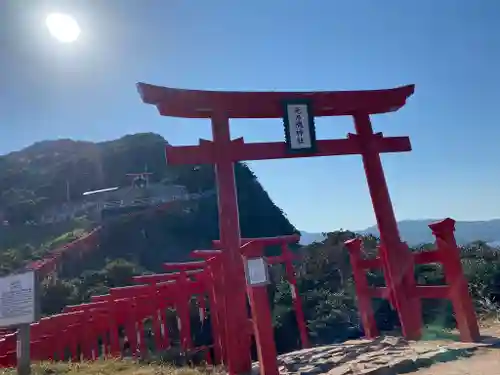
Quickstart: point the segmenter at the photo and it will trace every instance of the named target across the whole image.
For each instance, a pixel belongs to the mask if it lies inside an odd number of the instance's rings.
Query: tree
[[[132,277],[138,274],[138,269],[137,265],[122,259],[115,259],[115,260],[108,262],[104,268],[103,272],[105,279],[105,285],[111,287],[115,287],[128,285],[132,284]]]
[[[78,297],[77,290],[73,282],[62,280],[57,280],[54,282],[45,282],[42,286],[41,309],[44,315],[50,315],[60,313],[64,307],[78,302]]]

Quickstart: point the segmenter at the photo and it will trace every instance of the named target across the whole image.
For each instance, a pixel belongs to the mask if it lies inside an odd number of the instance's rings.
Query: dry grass
[[[223,371],[218,369],[204,368],[188,368],[190,367],[178,368],[162,364],[145,364],[130,360],[125,360],[109,359],[91,362],[73,363],[55,363],[48,362],[34,363],[32,366],[32,375],[116,375],[222,375]],[[16,369],[0,369],[0,375],[12,375],[16,374]]]

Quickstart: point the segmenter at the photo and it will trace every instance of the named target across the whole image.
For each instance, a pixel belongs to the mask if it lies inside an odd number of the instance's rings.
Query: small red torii
[[[173,271],[177,270],[180,272],[175,272],[168,274],[163,275],[172,275],[171,278],[175,280],[183,279],[183,281],[187,281],[189,277],[194,277],[195,281],[200,278],[195,277],[200,276],[205,273],[206,262],[183,262],[179,263],[173,262],[167,262],[162,265],[165,270],[169,271]],[[206,308],[205,298],[205,294],[206,290],[199,290],[199,294],[196,299],[197,299],[200,315],[200,319],[203,320],[204,316],[204,312]],[[203,286],[206,287],[208,286],[199,283],[195,285],[199,288]]]
[[[293,235],[288,235],[272,237],[252,238],[241,238],[241,245],[243,246],[253,241],[263,247],[280,245],[282,252],[281,256],[274,256],[266,257],[268,264],[284,263],[286,272],[287,279],[290,285],[293,304],[300,336],[303,349],[310,347],[310,344],[305,319],[302,302],[299,296],[297,282],[294,268],[293,267],[293,261],[299,257],[290,251],[288,244],[293,243],[297,243],[300,239],[300,235],[297,234]],[[218,240],[214,240],[213,243],[215,248],[220,248],[222,243]]]
[[[152,319],[155,341],[155,345],[160,348],[165,348],[170,344],[168,336],[162,328],[163,320],[159,321],[162,316],[161,311],[165,309],[168,305],[165,300],[167,296],[166,290],[161,290],[154,285],[135,285],[131,286],[119,287],[110,289],[110,298],[116,302],[127,301],[128,305],[127,316],[123,322],[125,329],[126,335],[129,341],[132,354],[135,355],[139,352],[145,353],[147,348],[144,336],[144,320],[148,318]]]
[[[66,306],[62,311],[66,313],[77,312],[83,312],[83,317],[85,325],[81,344],[83,357],[88,360],[95,360],[98,356],[99,351],[98,344],[98,338],[109,326],[110,315],[107,309],[109,303],[103,302],[91,302],[77,305]],[[105,320],[106,324],[102,324]]]
[[[446,281],[446,285],[435,285],[431,286],[417,285],[412,289],[408,289],[409,297],[419,300],[424,298],[431,299],[449,299],[453,305],[454,313],[461,340],[467,342],[474,342],[480,340],[480,333],[472,301],[468,291],[468,284],[463,272],[460,257],[460,250],[456,243],[454,235],[455,220],[448,218],[441,221],[428,225],[436,239],[436,248],[430,251],[411,253],[412,261],[416,264],[442,263]],[[370,338],[378,337],[379,333],[371,303],[371,298],[383,298],[389,300],[390,304],[394,305],[393,296],[387,287],[370,287],[366,277],[366,270],[379,268],[384,269],[384,263],[380,257],[365,259],[362,253],[362,241],[359,237],[344,242],[349,251],[355,283],[359,312],[366,336]],[[417,311],[417,315],[421,315],[421,311]],[[413,277],[411,273],[407,278]]]
[[[135,326],[137,316],[136,307],[136,301],[132,298],[123,298],[117,297],[114,292],[113,295],[109,294],[93,296],[91,298],[91,303],[104,303],[98,307],[101,309],[107,309],[109,314],[109,325],[108,329],[109,335],[109,347],[108,354],[112,356],[120,356],[122,352],[118,330],[119,326],[123,326],[127,335],[130,336],[132,341],[136,338],[137,334]],[[131,344],[131,349],[134,355],[137,348],[138,347]]]
[[[193,348],[191,331],[190,312],[189,307],[191,296],[195,294],[202,294],[204,291],[204,287],[201,282],[189,280],[187,272],[179,272],[177,273],[159,274],[134,276],[132,281],[139,283],[146,283],[154,286],[161,285],[162,281],[165,285],[164,288],[167,288],[173,302],[173,305],[176,310],[181,341],[181,346],[183,350],[189,350]]]
[[[220,257],[216,256],[220,254],[220,250],[195,250],[190,253],[193,257],[204,259],[203,263],[205,263],[204,272],[193,274],[194,278],[203,282],[207,291],[209,301],[212,332],[214,349],[214,361],[216,364],[227,363],[226,351],[224,346],[225,340],[225,332],[226,308],[224,296],[224,288],[225,286],[222,271]],[[189,264],[198,264],[202,262],[189,262]],[[216,252],[215,256],[210,252]],[[250,324],[247,329],[250,331]]]

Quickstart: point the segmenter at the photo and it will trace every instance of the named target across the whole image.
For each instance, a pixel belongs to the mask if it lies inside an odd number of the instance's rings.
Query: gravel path
[[[436,364],[428,368],[419,370],[410,374],[415,375],[498,375],[500,372],[500,349],[479,349],[476,354],[469,358],[465,359],[460,359],[452,362]]]

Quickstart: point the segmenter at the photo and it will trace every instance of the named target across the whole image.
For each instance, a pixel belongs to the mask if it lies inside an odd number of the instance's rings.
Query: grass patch
[[[144,364],[133,360],[107,359],[90,362],[65,363],[47,362],[34,363],[32,366],[32,375],[123,375],[217,375],[226,373],[219,369],[203,368],[192,368],[188,367],[178,368],[165,364]],[[16,374],[16,369],[0,369],[0,375],[12,375]]]
[[[443,340],[456,341],[460,341],[460,337],[458,333],[456,333],[449,329],[444,328],[440,326],[432,325],[428,325],[423,327],[421,340],[426,341],[438,341]]]

